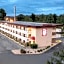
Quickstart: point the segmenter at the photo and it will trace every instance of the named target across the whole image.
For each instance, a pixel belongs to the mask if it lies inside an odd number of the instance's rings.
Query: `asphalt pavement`
[[[12,40],[10,40],[10,39],[6,37],[1,34],[0,35],[0,53],[1,53],[8,50],[20,49],[24,47],[22,47],[18,44]]]
[[[38,54],[35,55],[31,54],[27,55],[21,54],[23,55],[14,55],[10,50],[14,49],[18,49],[23,48],[21,46],[17,44],[13,41],[0,34],[0,64],[46,64],[47,60],[49,60],[51,56],[52,56],[54,51],[60,50],[64,49],[64,42],[64,38],[60,38],[63,40],[63,42],[52,48],[48,51],[42,54],[36,55]]]

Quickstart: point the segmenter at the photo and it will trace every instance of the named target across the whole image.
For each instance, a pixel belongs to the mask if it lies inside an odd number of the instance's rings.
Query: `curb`
[[[49,50],[55,46],[61,43],[57,43],[56,45],[49,47],[51,48],[45,49],[45,50],[41,52],[32,53],[28,53],[24,54],[26,53],[21,53],[20,50],[11,50],[12,53],[16,55],[24,55],[29,54],[27,55],[31,54],[35,54],[33,55],[37,54],[40,55],[38,54],[42,54]]]

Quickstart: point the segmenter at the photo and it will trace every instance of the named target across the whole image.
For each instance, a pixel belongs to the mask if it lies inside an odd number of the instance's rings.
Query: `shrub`
[[[49,46],[47,46],[46,49],[51,47]]]
[[[37,50],[37,52],[40,52],[40,50]]]
[[[30,44],[30,47],[34,49],[38,48],[38,45],[36,44]]]
[[[44,50],[40,49],[41,52]]]
[[[29,51],[26,52],[29,53]]]
[[[44,48],[43,50],[45,50]]]
[[[21,53],[25,53],[27,52],[23,49],[21,49],[20,51]]]
[[[44,50],[41,49],[39,50],[36,51],[38,52],[42,52]]]

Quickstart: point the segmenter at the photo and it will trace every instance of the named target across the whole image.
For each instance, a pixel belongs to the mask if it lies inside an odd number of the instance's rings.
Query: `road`
[[[0,36],[0,53],[1,51],[0,56],[0,64],[46,64],[46,60],[47,62],[48,58],[49,60],[52,55],[54,51],[60,50],[64,49],[64,42],[62,43],[61,43],[58,45],[54,47],[48,51],[42,54],[38,55],[30,55],[32,54],[28,55],[15,55],[9,50],[14,49],[23,48],[17,44],[14,44],[16,43],[12,41],[5,37],[1,35]],[[64,41],[64,38],[60,38],[63,40]]]

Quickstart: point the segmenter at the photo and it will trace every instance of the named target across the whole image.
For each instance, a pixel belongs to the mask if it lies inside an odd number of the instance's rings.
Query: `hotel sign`
[[[47,30],[48,29],[44,28],[42,30],[42,36],[46,36],[47,34]]]

